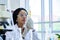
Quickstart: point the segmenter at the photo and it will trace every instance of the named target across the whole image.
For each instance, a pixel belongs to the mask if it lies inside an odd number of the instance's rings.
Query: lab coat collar
[[[16,29],[18,29],[18,25],[16,23],[15,25]]]
[[[22,32],[21,31],[17,24],[15,24],[15,30],[16,28],[18,32]]]

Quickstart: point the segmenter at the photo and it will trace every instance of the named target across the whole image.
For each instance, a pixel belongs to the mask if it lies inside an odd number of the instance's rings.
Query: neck
[[[23,24],[18,24],[19,29],[20,28],[23,28]]]

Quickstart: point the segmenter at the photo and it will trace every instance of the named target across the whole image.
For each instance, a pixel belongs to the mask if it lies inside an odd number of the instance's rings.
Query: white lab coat
[[[10,32],[7,32],[6,35],[6,40],[23,40],[22,37],[21,33],[21,29],[18,28],[17,25],[14,25],[14,27],[13,25],[11,29],[14,31]]]
[[[31,29],[24,35],[22,35],[20,30],[19,29],[17,25],[16,24],[13,28],[13,31],[11,32],[7,32],[6,35],[6,40],[39,40],[38,35],[37,37],[37,32],[35,30],[34,33],[32,29]],[[21,37],[24,36],[24,39]]]
[[[38,37],[37,32],[35,31],[32,30],[34,29],[30,29],[26,35],[25,38],[25,40],[40,40]]]

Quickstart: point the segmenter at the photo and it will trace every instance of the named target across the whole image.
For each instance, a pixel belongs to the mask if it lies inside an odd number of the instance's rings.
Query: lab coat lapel
[[[25,39],[26,40],[32,40],[32,30],[28,30],[30,31],[26,34]]]
[[[18,28],[17,23],[15,26],[16,34],[16,38],[19,38],[17,39],[22,40],[22,37],[21,30],[22,29]]]

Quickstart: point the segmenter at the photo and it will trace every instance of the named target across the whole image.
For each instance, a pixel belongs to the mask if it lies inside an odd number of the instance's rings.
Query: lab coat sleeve
[[[34,40],[40,40],[36,31],[32,31],[33,39]]]
[[[4,35],[6,35],[6,40],[12,40],[13,38],[13,37],[12,33],[8,32]]]
[[[17,31],[12,31],[14,32],[7,32],[6,35],[6,40],[23,40],[21,34],[20,37],[18,33],[15,32]]]
[[[8,31],[4,34],[6,35],[6,40],[13,40],[13,32],[15,31]],[[13,26],[7,26],[8,27],[5,29],[9,29],[13,30]]]
[[[23,40],[22,37],[22,35],[21,34],[15,26],[11,26],[13,27],[10,29],[14,30],[10,32],[6,32],[5,36],[6,34],[6,40]],[[7,29],[10,28],[9,26]]]

